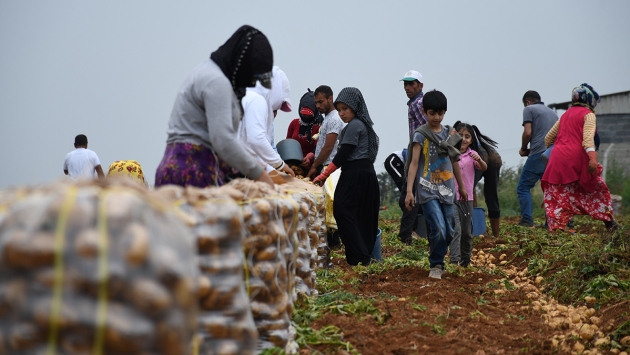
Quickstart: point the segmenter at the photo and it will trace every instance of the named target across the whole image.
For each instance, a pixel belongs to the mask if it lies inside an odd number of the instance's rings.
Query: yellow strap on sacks
[[[199,349],[201,340],[198,334],[196,334],[193,336],[192,353],[191,355],[199,355]]]
[[[107,316],[108,280],[108,265],[109,243],[109,237],[107,225],[107,215],[106,204],[109,193],[103,190],[99,195],[98,218],[97,225],[99,233],[99,290],[96,320],[96,338],[94,344],[93,354],[100,355],[103,353],[104,341],[104,333],[106,325]]]
[[[59,317],[63,299],[63,280],[64,266],[63,253],[65,245],[68,218],[74,206],[77,193],[77,187],[70,187],[67,192],[65,199],[61,207],[56,227],[54,241],[54,275],[53,296],[51,301],[50,326],[47,348],[47,354],[52,355],[56,354],[59,329]]]

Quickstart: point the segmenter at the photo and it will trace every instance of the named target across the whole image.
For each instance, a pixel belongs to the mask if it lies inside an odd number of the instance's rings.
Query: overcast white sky
[[[398,1],[376,2],[354,0],[330,1],[158,1],[0,0],[0,189],[11,185],[45,183],[61,177],[64,156],[73,149],[74,135],[87,134],[90,148],[98,154],[105,171],[114,160],[137,159],[142,165],[151,184],[165,146],[167,124],[176,92],[184,79],[196,65],[210,56],[240,25],[251,24],[267,34],[274,49],[275,64],[285,70],[291,83],[294,107],[305,90],[326,83],[336,92],[348,85],[361,89],[382,142],[375,169],[383,171],[382,162],[388,154],[407,145],[408,138],[406,97],[400,79],[409,68],[419,70],[425,78],[425,90],[438,88],[449,98],[445,124],[461,120],[478,125],[481,131],[501,143],[499,150],[507,166],[518,166],[522,113],[521,97],[527,89],[538,90],[545,103],[569,101],[571,89],[583,82],[591,83],[601,95],[630,89],[630,20],[630,1],[499,1]],[[276,141],[283,139],[294,113],[280,113],[276,121]]]

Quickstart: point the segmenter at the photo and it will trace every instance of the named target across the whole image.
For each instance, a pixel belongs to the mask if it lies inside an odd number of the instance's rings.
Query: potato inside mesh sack
[[[155,192],[168,199],[175,205],[179,215],[190,227],[196,239],[198,251],[199,282],[198,299],[199,306],[196,350],[201,354],[255,354],[258,344],[258,333],[252,315],[249,298],[246,292],[244,278],[244,261],[243,244],[245,231],[240,208],[235,201],[241,201],[245,195],[238,190],[228,187],[202,189],[191,187],[184,188],[173,186],[164,186]]]
[[[311,240],[311,248],[316,254],[316,263],[318,268],[324,268],[329,264],[330,252],[327,241],[327,226],[326,224],[327,216],[325,192],[323,188],[310,182],[310,180],[304,179],[298,179],[287,175],[283,177],[288,183],[278,186],[279,190],[287,189],[306,192],[310,192],[315,201],[311,206],[311,210],[309,214],[309,226],[308,233]],[[337,173],[335,180],[340,177]],[[331,203],[331,217],[332,215],[332,200]],[[315,270],[315,265],[312,269]],[[336,229],[336,223],[334,228]]]
[[[16,187],[0,190],[0,224],[7,213],[11,205],[15,202],[20,200],[29,195],[31,188],[29,187],[19,186],[21,187]]]
[[[12,204],[0,226],[0,332],[2,338],[0,346],[6,354],[35,354],[52,353],[75,354],[97,353],[106,354],[191,354],[196,321],[197,268],[195,264],[195,249],[191,232],[175,215],[171,206],[163,204],[138,187],[131,187],[121,182],[104,180],[99,182],[71,183],[58,183],[35,189],[22,199]]]
[[[289,328],[294,304],[293,295],[293,283],[295,275],[295,260],[297,252],[297,243],[290,241],[290,234],[294,233],[299,206],[286,196],[280,195],[274,190],[256,189],[248,185],[261,183],[246,181],[233,181],[226,186],[234,187],[248,196],[261,196],[259,192],[264,191],[266,197],[260,197],[245,201],[240,204],[245,225],[246,235],[244,246],[247,267],[246,274],[246,284],[249,290],[251,309],[259,335],[259,349],[274,347],[284,347],[293,341],[289,335]],[[257,194],[251,193],[258,190]]]
[[[307,191],[298,191],[292,190],[290,186],[279,186],[280,192],[293,200],[298,205],[298,216],[295,230],[295,237],[290,239],[297,240],[297,257],[295,263],[296,272],[294,281],[295,285],[294,290],[294,298],[298,296],[311,296],[315,288],[315,269],[317,252],[312,247],[312,241],[309,235],[310,234],[309,227],[318,227],[313,225],[314,217],[311,212],[315,210],[315,199],[312,193]]]

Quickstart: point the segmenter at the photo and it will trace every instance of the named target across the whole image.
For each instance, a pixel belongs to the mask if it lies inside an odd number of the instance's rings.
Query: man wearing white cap
[[[400,81],[404,82],[404,89],[409,100],[407,103],[408,107],[408,121],[410,138],[413,137],[414,131],[422,125],[427,124],[427,119],[423,112],[423,77],[417,70],[409,70]],[[399,205],[402,211],[401,224],[399,234],[399,239],[404,243],[410,245],[412,240],[412,234],[417,224],[417,217],[419,213],[419,204],[415,204],[410,212],[405,206],[406,189],[406,178],[402,185],[401,193],[399,201]]]
[[[407,103],[408,107],[409,134],[411,138],[415,130],[422,125],[427,123],[427,118],[422,112],[423,104],[422,106],[423,94],[422,90],[423,88],[423,76],[417,71],[410,69],[400,81],[404,81],[404,89],[409,100]]]

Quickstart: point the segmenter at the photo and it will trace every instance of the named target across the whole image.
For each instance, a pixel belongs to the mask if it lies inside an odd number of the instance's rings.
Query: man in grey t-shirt
[[[519,151],[520,155],[527,158],[522,170],[517,187],[517,191],[521,212],[521,220],[519,225],[533,228],[534,224],[532,214],[532,204],[531,190],[542,177],[545,169],[545,165],[541,158],[542,154],[546,149],[544,140],[547,133],[553,126],[558,119],[556,112],[544,105],[539,94],[535,91],[527,91],[524,95],[522,101],[525,107],[523,111],[523,124],[522,145]]]
[[[320,85],[314,92],[314,97],[317,109],[321,113],[325,115],[324,121],[321,125],[319,130],[315,153],[315,160],[306,177],[314,177],[322,171],[335,157],[337,150],[337,139],[345,125],[339,116],[333,104],[333,93],[331,87],[324,85]]]

